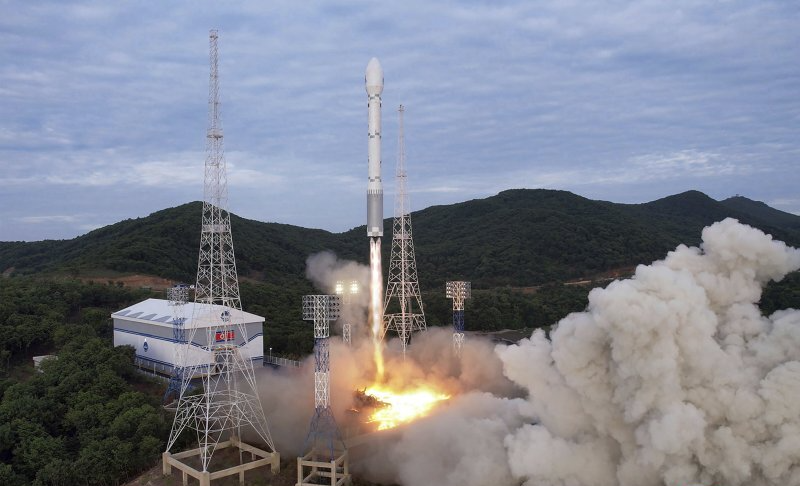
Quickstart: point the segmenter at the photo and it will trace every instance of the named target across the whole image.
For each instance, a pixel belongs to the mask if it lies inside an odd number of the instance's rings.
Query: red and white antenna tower
[[[401,104],[398,110],[399,121],[398,152],[396,174],[395,212],[393,223],[393,233],[391,254],[388,272],[388,279],[384,305],[384,335],[390,330],[396,331],[401,340],[404,356],[412,333],[426,329],[426,324],[418,280],[407,191],[407,174],[405,168],[404,126],[403,122],[404,108]],[[394,300],[398,302],[392,309],[396,312],[386,314]]]
[[[261,465],[271,464],[274,472],[279,466],[279,458],[269,431],[258,394],[252,361],[245,347],[248,341],[247,331],[241,306],[231,229],[230,215],[227,209],[228,196],[219,95],[217,30],[210,30],[209,124],[206,141],[204,196],[200,245],[192,325],[186,329],[187,336],[183,358],[184,376],[174,421],[164,456],[164,470],[166,474],[173,465],[187,473],[186,465],[179,460],[198,454],[202,471],[198,472],[201,484],[207,484],[213,476],[209,471],[212,456],[217,449],[232,446],[251,453],[250,457]],[[187,429],[195,431],[199,448],[173,455],[169,452],[182,432]],[[258,438],[270,451],[264,451],[241,442],[242,432]],[[257,466],[253,462],[225,470],[238,474]],[[192,378],[202,380],[202,386],[199,392],[192,386]]]

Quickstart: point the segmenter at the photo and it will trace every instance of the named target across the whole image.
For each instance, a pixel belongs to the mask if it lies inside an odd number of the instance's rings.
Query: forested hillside
[[[560,282],[598,278],[602,275],[629,271],[636,265],[662,258],[679,244],[698,244],[703,227],[729,216],[759,228],[792,245],[800,245],[800,218],[739,196],[720,203],[697,191],[691,191],[643,204],[627,205],[587,199],[565,191],[541,190],[509,190],[492,197],[444,206],[436,206],[411,213],[420,282],[430,325],[449,324],[450,310],[442,291],[445,280],[470,280],[476,293],[468,306],[469,323],[478,330],[543,326],[585,306],[588,289],[564,286]],[[192,282],[195,276],[201,203],[195,202],[101,228],[69,241],[17,242],[0,243],[0,271],[12,278],[28,274],[114,283],[115,276],[136,273]],[[311,350],[311,329],[300,320],[300,296],[316,291],[304,276],[306,259],[311,253],[332,249],[339,257],[366,263],[367,243],[363,226],[338,234],[288,225],[248,220],[232,215],[232,224],[244,309],[266,317],[265,345],[285,355],[299,356]],[[384,265],[389,264],[391,220],[386,220],[383,250]]]
[[[132,347],[113,348],[108,314],[113,309],[128,305],[145,297],[147,293],[107,285],[52,281],[29,278],[0,279],[0,388],[0,483],[4,486],[43,485],[114,485],[152,465],[163,450],[170,419],[161,408],[158,400],[153,395],[161,392],[161,385],[151,385],[134,372]],[[42,373],[33,372],[31,355],[47,353],[58,357],[42,362]]]
[[[660,258],[679,243],[698,244],[702,227],[729,216],[759,228],[792,245],[800,245],[800,217],[740,197],[718,202],[699,192],[691,191],[648,203],[629,205],[590,200],[565,191],[539,190],[509,190],[492,197],[445,206],[437,206],[411,213],[421,288],[438,290],[447,279],[471,280],[475,288],[494,288],[506,286],[529,286],[593,276],[606,271]],[[201,204],[196,202],[104,227],[72,240],[23,243],[0,243],[0,271],[16,274],[51,272],[72,275],[102,275],[104,271],[133,272],[191,281],[195,274]],[[302,280],[307,256],[327,248],[341,257],[366,263],[366,240],[364,226],[339,234],[275,223],[263,223],[232,216],[238,271],[243,278],[280,285],[293,285]],[[389,259],[391,220],[385,220],[384,261]]]

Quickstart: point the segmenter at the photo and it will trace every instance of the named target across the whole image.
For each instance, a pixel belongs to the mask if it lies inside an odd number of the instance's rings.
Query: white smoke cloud
[[[507,376],[528,390],[528,401],[539,422],[523,426],[504,439],[513,476],[529,485],[744,485],[799,485],[800,477],[800,311],[784,310],[765,318],[757,307],[763,285],[800,268],[800,252],[730,218],[704,229],[701,248],[677,247],[665,260],[638,267],[634,277],[590,292],[587,312],[571,314],[557,324],[549,341],[540,330],[515,346],[497,348]]]
[[[800,310],[786,309],[764,317],[757,306],[764,285],[800,268],[800,252],[754,229],[729,219],[706,228],[699,249],[680,246],[661,261],[638,267],[634,277],[591,291],[587,311],[568,315],[554,327],[549,340],[541,329],[515,346],[493,345],[486,340],[468,339],[460,358],[452,352],[450,329],[432,329],[416,336],[404,361],[394,340],[387,343],[387,381],[394,386],[434,383],[454,397],[427,417],[369,440],[367,453],[353,449],[351,469],[366,480],[410,486],[425,485],[627,486],[800,485]],[[271,372],[260,382],[269,389],[265,403],[279,450],[300,451],[312,410],[311,359],[292,378]],[[340,424],[347,422],[346,409],[352,404],[353,390],[370,384],[375,373],[370,342],[366,334],[354,337],[352,349],[333,339],[331,351],[333,409]],[[338,278],[331,275],[347,266],[328,255],[309,260],[309,276],[326,289]]]

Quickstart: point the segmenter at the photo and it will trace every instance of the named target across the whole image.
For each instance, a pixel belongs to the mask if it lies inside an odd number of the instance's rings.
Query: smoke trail
[[[634,278],[591,291],[587,312],[571,314],[559,323],[550,342],[540,330],[516,346],[497,348],[507,376],[528,390],[528,400],[540,424],[523,426],[505,439],[511,472],[528,485],[609,485],[631,486],[690,485],[800,485],[800,311],[785,310],[764,318],[756,305],[766,282],[779,279],[800,267],[800,252],[730,218],[704,229],[701,248],[677,247],[665,260],[637,268]]]

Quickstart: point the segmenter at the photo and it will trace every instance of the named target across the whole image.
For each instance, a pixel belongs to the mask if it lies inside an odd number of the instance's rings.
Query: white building
[[[178,346],[175,338],[173,322],[175,309],[168,300],[151,298],[111,314],[114,327],[114,346],[129,345],[135,348],[137,366],[165,375],[171,375],[176,358]],[[233,335],[224,336],[216,329],[221,322],[222,306],[198,304],[193,302],[187,302],[183,307],[185,339],[189,340],[196,327],[186,361],[186,366],[198,363],[213,363],[212,353],[208,349],[209,341],[227,341],[240,345],[242,354],[254,361],[254,366],[260,366],[263,362],[263,325],[265,318],[247,312],[232,310],[229,319],[234,323],[245,322],[246,335],[242,337],[238,327],[234,327]]]

